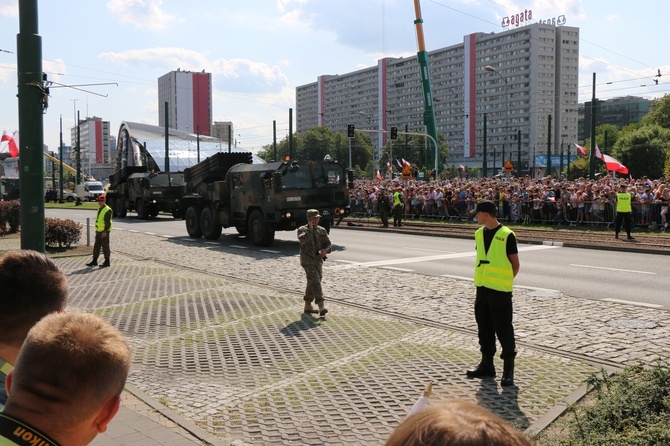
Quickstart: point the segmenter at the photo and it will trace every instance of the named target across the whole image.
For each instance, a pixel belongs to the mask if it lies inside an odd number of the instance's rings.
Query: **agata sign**
[[[508,16],[503,18],[501,24],[503,28],[511,27],[519,27],[530,23],[533,19],[533,15],[532,10],[527,9],[522,12]],[[538,23],[546,24],[556,26],[560,26],[565,25],[566,21],[565,15],[561,15],[553,18],[545,19],[540,19]]]

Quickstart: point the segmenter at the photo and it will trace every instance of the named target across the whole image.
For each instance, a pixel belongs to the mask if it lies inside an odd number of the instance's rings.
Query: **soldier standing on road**
[[[516,352],[514,329],[512,322],[513,316],[512,295],[514,279],[519,270],[519,258],[515,234],[511,229],[499,223],[496,217],[497,208],[494,202],[485,200],[478,203],[475,212],[478,223],[484,225],[475,232],[476,252],[476,264],[474,278],[474,284],[476,288],[475,316],[482,359],[479,365],[473,370],[468,370],[466,376],[473,378],[496,377],[493,360],[496,349],[496,335],[502,348],[501,357],[505,363],[501,382],[501,386],[514,386],[514,364]]]
[[[311,209],[307,211],[308,224],[301,226],[298,230],[298,237],[300,244],[300,263],[306,274],[307,283],[304,298],[305,303],[304,312],[309,313],[319,313],[320,316],[325,316],[328,311],[324,306],[324,298],[321,284],[323,263],[326,259],[327,254],[331,252],[332,246],[326,230],[318,224],[321,217],[317,209]],[[312,305],[312,300],[318,305],[318,311]]]
[[[112,226],[112,209],[106,205],[106,199],[104,195],[101,195],[96,198],[99,206],[96,218],[95,225],[95,239],[93,251],[93,260],[85,265],[90,266],[98,266],[97,262],[101,248],[104,256],[104,263],[99,266],[102,268],[110,266],[110,245],[109,236]]]
[[[383,229],[388,227],[388,216],[390,208],[389,196],[385,189],[381,189],[379,200],[379,214]]]
[[[405,206],[402,197],[402,188],[399,187],[393,194],[393,207],[394,227],[402,227],[402,219],[404,211]]]

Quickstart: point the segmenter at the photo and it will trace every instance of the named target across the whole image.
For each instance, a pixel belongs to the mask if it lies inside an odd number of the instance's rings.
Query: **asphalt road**
[[[521,270],[515,282],[517,286],[538,289],[538,292],[559,293],[580,298],[625,302],[647,307],[670,309],[670,300],[667,291],[668,258],[659,255],[539,245],[520,245]],[[400,231],[384,230],[375,231],[335,227],[330,233],[335,250],[328,261],[378,268],[395,269],[423,275],[453,277],[471,280],[474,257],[474,240],[405,234]],[[279,255],[297,255],[298,247],[294,232],[277,232],[275,243],[269,248],[257,248],[229,227],[217,241],[198,240],[194,243],[216,243],[235,249],[261,250]],[[114,220],[114,229],[142,232],[167,237],[188,237],[183,221],[162,215],[153,220],[142,221],[132,217]],[[85,224],[86,218],[95,219],[94,211],[79,209],[46,209],[46,216],[72,219]],[[81,242],[87,242],[85,234]]]

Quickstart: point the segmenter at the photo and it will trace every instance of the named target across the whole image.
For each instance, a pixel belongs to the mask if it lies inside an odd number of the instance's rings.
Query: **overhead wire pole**
[[[416,27],[418,46],[417,60],[419,62],[424,101],[424,125],[426,126],[427,134],[434,143],[436,153],[440,153],[437,144],[438,137],[433,104],[433,99],[430,81],[430,72],[429,68],[428,55],[425,49],[425,45],[422,26],[423,22],[421,15],[420,4],[419,0],[414,0],[416,19],[414,22]],[[429,164],[428,159],[428,153],[427,150],[424,161],[426,166]],[[438,166],[436,161],[435,172],[435,177],[437,180],[438,170]]]

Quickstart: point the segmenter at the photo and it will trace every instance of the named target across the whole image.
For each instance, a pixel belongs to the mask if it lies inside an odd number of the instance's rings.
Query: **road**
[[[539,293],[564,294],[573,297],[631,303],[645,307],[670,309],[670,299],[667,293],[667,257],[658,255],[539,245],[520,244],[521,271],[514,283],[518,286],[537,289]],[[474,258],[474,240],[406,234],[396,231],[374,231],[335,227],[330,233],[335,250],[328,260],[337,263],[398,270],[437,277],[452,277],[471,281]],[[183,221],[162,215],[153,220],[142,221],[132,217],[114,220],[114,229],[148,233],[158,236],[188,238]],[[226,229],[218,241],[197,240],[193,243],[215,243],[237,249],[261,250],[279,255],[297,255],[298,247],[294,232],[277,232],[275,243],[269,248],[257,248],[244,238],[238,236],[234,229]],[[46,209],[47,217],[69,218],[83,224],[88,217],[92,223],[95,216],[93,211],[80,209]],[[87,241],[84,234],[81,242]]]

